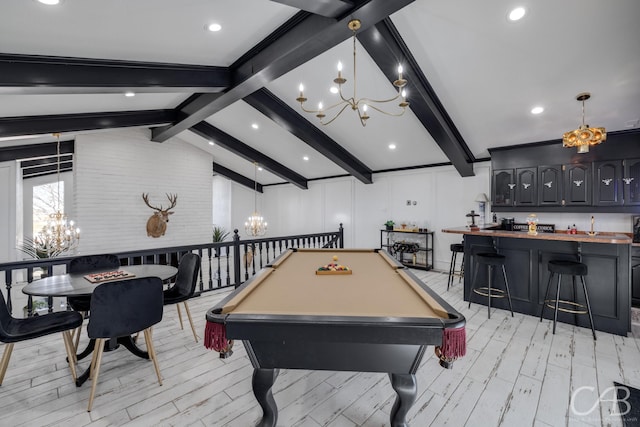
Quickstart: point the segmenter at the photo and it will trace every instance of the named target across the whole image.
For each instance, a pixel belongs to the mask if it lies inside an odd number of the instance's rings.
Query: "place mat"
[[[90,274],[83,276],[86,280],[92,283],[99,283],[101,282],[115,280],[131,278],[135,277],[135,274],[128,272],[124,270],[115,270],[106,272]]]

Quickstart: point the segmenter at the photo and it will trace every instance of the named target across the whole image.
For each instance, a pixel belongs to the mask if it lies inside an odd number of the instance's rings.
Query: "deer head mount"
[[[148,193],[143,193],[142,197],[147,206],[157,211],[148,219],[146,226],[147,235],[156,238],[164,235],[169,221],[169,215],[174,213],[169,211],[176,206],[177,198],[177,194],[173,195],[166,194],[166,195],[171,205],[167,209],[163,209],[161,204],[160,208],[150,205],[148,198]]]

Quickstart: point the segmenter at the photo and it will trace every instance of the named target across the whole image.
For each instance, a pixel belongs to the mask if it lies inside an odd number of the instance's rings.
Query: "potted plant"
[[[222,242],[229,236],[227,235],[231,234],[222,227],[214,225],[213,228],[212,239],[213,243]],[[216,248],[216,257],[220,255],[222,252],[220,247],[220,250]]]
[[[386,230],[391,231],[393,230],[395,223],[393,220],[389,220],[384,223],[385,227],[386,225]]]

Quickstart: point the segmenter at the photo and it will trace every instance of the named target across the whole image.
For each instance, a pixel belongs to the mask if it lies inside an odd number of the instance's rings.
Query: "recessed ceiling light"
[[[128,91],[123,94],[127,97],[134,97],[135,95],[135,93],[131,91]]]
[[[330,92],[333,94],[338,94],[339,91],[337,87],[336,86],[332,86],[330,89]]]
[[[526,13],[526,9],[523,7],[516,7],[510,11],[508,15],[508,19],[511,21],[517,21],[523,18]]]
[[[40,3],[47,5],[56,5],[60,4],[62,0],[36,0]]]
[[[309,161],[309,156],[305,156],[307,155],[303,156],[303,160],[305,161]]]
[[[263,171],[263,168],[262,167],[258,167],[258,171]]]
[[[540,106],[537,106],[531,109],[531,113],[535,115],[540,114],[544,111],[544,108]]]
[[[213,147],[214,143],[213,141],[209,141],[208,143],[211,147],[212,145]]]
[[[213,32],[217,32],[221,30],[221,25],[217,23],[213,23],[208,25],[207,24],[206,29],[209,31]]]
[[[396,149],[396,145],[393,143],[392,143],[388,145],[388,147],[390,150],[394,150]]]
[[[259,129],[259,125],[256,123],[254,123],[250,126],[254,129]]]

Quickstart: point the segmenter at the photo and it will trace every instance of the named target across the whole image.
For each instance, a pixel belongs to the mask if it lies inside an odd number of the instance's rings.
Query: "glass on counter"
[[[538,234],[537,229],[538,219],[536,215],[534,214],[529,214],[527,217],[528,230],[528,234],[531,235],[536,235]]]

